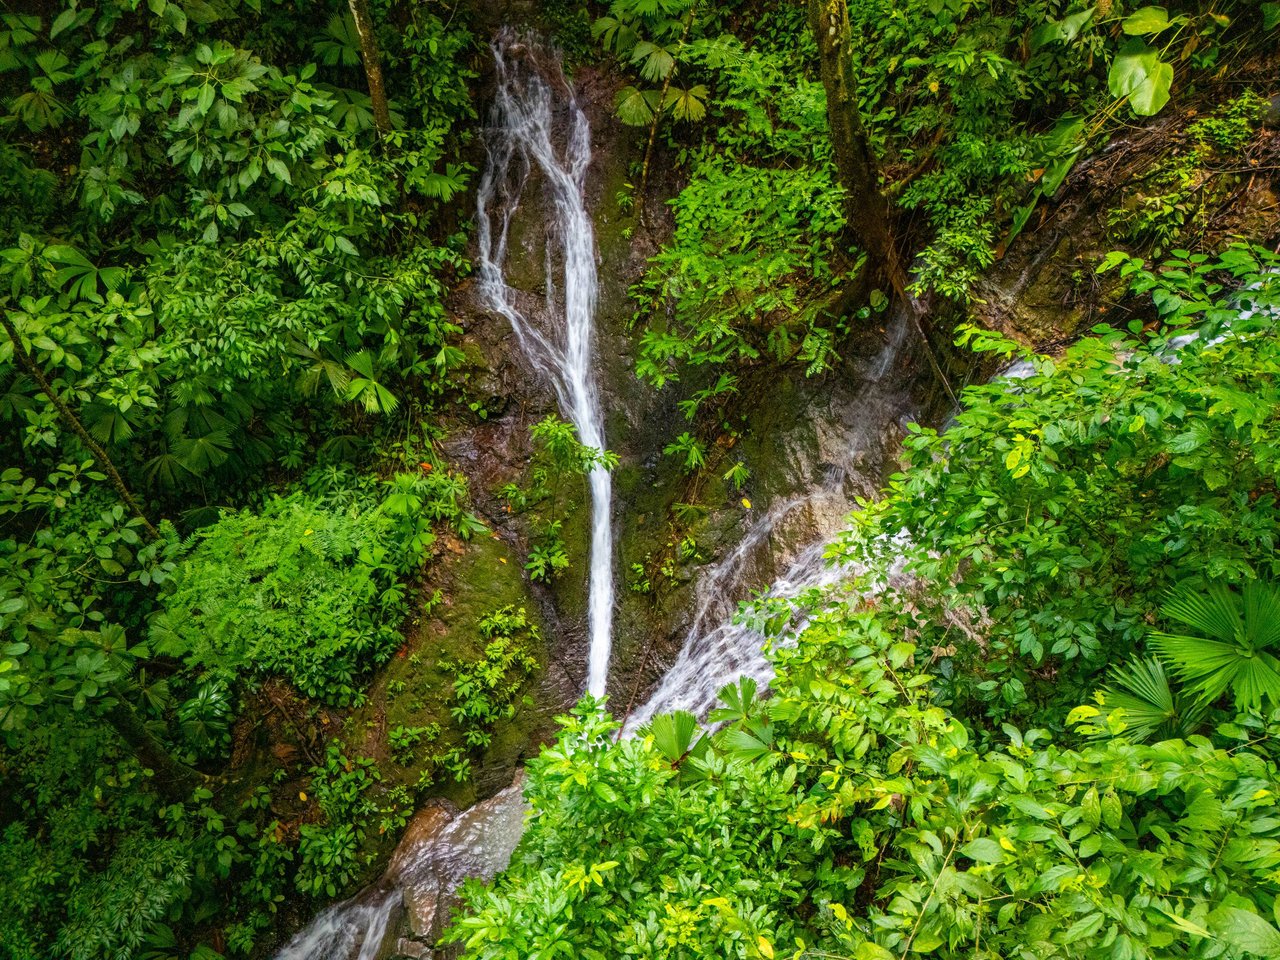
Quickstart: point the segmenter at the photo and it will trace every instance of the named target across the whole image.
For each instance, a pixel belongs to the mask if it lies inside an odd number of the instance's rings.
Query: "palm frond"
[[[1107,685],[1101,689],[1099,699],[1107,712],[1120,711],[1126,725],[1125,734],[1129,739],[1140,742],[1156,738],[1186,737],[1196,732],[1203,723],[1207,706],[1181,696],[1171,688],[1163,666],[1159,660],[1151,657],[1112,667]]]
[[[1257,709],[1266,701],[1280,704],[1280,662],[1267,650],[1280,642],[1280,586],[1252,580],[1237,593],[1224,583],[1213,583],[1206,592],[1180,589],[1173,593],[1162,609],[1166,616],[1208,636],[1155,632],[1149,639],[1153,650],[1164,659],[1203,703],[1209,704],[1230,690],[1238,709]]]
[[[1255,650],[1268,649],[1280,644],[1280,588],[1275,584],[1258,581],[1249,581],[1243,589],[1245,635]]]
[[[1207,594],[1197,590],[1179,588],[1170,594],[1161,611],[1165,616],[1212,638],[1230,643],[1237,638],[1243,626],[1237,597],[1226,584],[1219,582],[1210,585]]]
[[[686,711],[678,711],[655,717],[649,726],[649,731],[659,752],[674,765],[678,764],[689,752],[698,729],[697,717]]]

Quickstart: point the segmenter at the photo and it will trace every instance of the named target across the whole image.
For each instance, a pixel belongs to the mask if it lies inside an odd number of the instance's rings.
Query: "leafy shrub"
[[[411,573],[432,541],[431,518],[467,522],[460,503],[466,487],[456,478],[401,475],[387,482],[388,495],[380,503],[372,492],[328,498],[299,493],[268,499],[261,511],[229,514],[191,539],[163,600],[164,610],[152,623],[151,636],[157,651],[180,656],[213,676],[233,681],[245,670],[260,675],[282,674],[307,695],[338,705],[351,704],[359,695],[359,678],[394,652],[402,642],[400,627],[409,610],[402,578]]]
[[[453,675],[453,698],[452,715],[464,733],[466,743],[472,747],[486,748],[491,741],[490,729],[496,721],[514,716],[516,695],[539,664],[530,646],[539,640],[537,628],[528,622],[524,609],[507,606],[491,612],[479,622],[479,632],[486,642],[483,658],[471,661],[442,661],[441,667]]]
[[[1187,146],[1165,155],[1142,179],[1141,189],[1108,216],[1108,225],[1121,240],[1150,244],[1156,256],[1176,242],[1190,244],[1212,209],[1211,199],[1222,196],[1239,178],[1220,170],[1240,165],[1240,152],[1256,129],[1266,102],[1253,91],[1247,92],[1215,109],[1213,114],[1190,123],[1186,130]]]
[[[929,702],[929,677],[910,665],[917,650],[847,603],[836,603],[800,634],[797,646],[781,652],[774,696],[767,705],[747,699],[745,714],[715,737],[700,729],[688,714],[656,719],[646,736],[615,740],[616,726],[589,704],[564,719],[560,740],[530,764],[526,794],[536,812],[508,870],[491,886],[466,888],[467,912],[446,937],[466,944],[465,957],[480,960],[557,950],[577,956],[762,957],[842,956],[886,960],[915,952],[944,958],[1051,957],[1078,960],[1104,955],[1155,957],[1162,945],[1195,944],[1194,956],[1269,956],[1280,938],[1271,920],[1280,827],[1274,815],[1277,769],[1257,754],[1197,739],[1140,747],[1115,739],[1076,751],[1053,743],[1044,732],[1006,727],[998,743],[979,747],[959,719]],[[745,700],[730,687],[723,696],[732,715]]]
[[[339,741],[329,743],[324,764],[311,768],[311,788],[326,822],[318,824],[304,824],[300,829],[300,862],[296,880],[297,889],[319,896],[323,893],[333,898],[352,881],[361,866],[358,855],[365,835],[365,823],[378,809],[368,792],[380,778],[375,762],[369,758],[348,758],[345,753],[345,745]]]
[[[1139,650],[1168,591],[1178,585],[1201,590],[1212,580],[1239,582],[1280,575],[1273,530],[1280,516],[1274,489],[1280,470],[1280,451],[1272,441],[1280,421],[1280,387],[1270,373],[1278,359],[1274,309],[1280,298],[1275,255],[1260,249],[1233,248],[1219,258],[1187,256],[1154,270],[1123,255],[1110,260],[1139,291],[1150,295],[1164,325],[1147,334],[1137,320],[1128,332],[1106,328],[1068,348],[1059,360],[1031,356],[1029,376],[968,388],[961,409],[945,433],[916,427],[906,441],[910,470],[891,479],[887,497],[861,511],[836,550],[841,556],[885,572],[901,561],[906,573],[935,588],[909,601],[900,592],[901,630],[918,631],[942,652],[941,670],[956,698],[997,715],[1035,713],[1051,700],[1088,698],[1095,673]],[[1011,343],[971,331],[979,347],[1018,353]]]
[[[428,726],[410,727],[399,725],[391,729],[388,733],[388,743],[391,754],[394,760],[401,765],[407,765],[412,762],[415,748],[422,742],[432,743],[439,735],[440,729],[436,723]]]

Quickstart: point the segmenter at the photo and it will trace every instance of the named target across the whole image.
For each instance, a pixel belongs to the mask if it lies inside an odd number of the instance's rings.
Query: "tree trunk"
[[[677,65],[674,63],[665,77],[659,96],[658,103],[651,122],[646,149],[643,160],[638,197],[641,223],[645,218],[645,199],[649,172],[660,120],[665,110],[665,102]],[[696,20],[697,4],[690,7],[679,43],[676,48],[678,53],[683,47]]]
[[[104,449],[92,437],[69,406],[57,395],[33,357],[27,351],[18,332],[12,323],[6,311],[0,310],[0,322],[12,342],[14,355],[23,369],[32,377],[98,464],[107,474],[122,500],[134,515],[140,519],[152,539],[160,539],[159,531],[149,521]]]
[[[112,690],[117,703],[105,712],[106,719],[144,765],[153,770],[156,787],[174,802],[186,802],[196,788],[207,783],[208,778],[193,768],[175,759],[161,742],[153,735],[121,690]]]
[[[381,66],[379,52],[367,0],[348,0],[349,6],[360,42],[362,59],[367,81],[375,123],[380,133],[385,133],[391,131],[391,121]]]
[[[846,0],[809,0],[809,21],[819,50],[821,77],[826,92],[828,120],[838,177],[845,192],[846,237],[866,253],[874,280],[887,282],[906,305],[913,305],[906,291],[906,278],[893,233],[890,203],[879,186],[879,169],[860,117],[854,73],[851,31]]]

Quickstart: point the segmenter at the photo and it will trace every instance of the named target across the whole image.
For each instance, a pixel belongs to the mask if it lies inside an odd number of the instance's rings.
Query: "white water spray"
[[[497,92],[487,139],[488,161],[478,190],[478,286],[485,305],[508,319],[529,362],[552,382],[562,413],[574,424],[582,444],[605,451],[603,418],[593,372],[593,328],[597,297],[597,278],[593,227],[584,200],[584,179],[590,159],[589,127],[557,65],[550,81],[542,74],[529,46],[506,34],[493,45],[497,71]],[[588,585],[589,649],[587,691],[598,698],[605,693],[610,655],[614,589],[612,565],[611,476],[602,466],[588,475],[592,513]],[[545,305],[542,330],[516,306],[515,294],[504,278],[510,223],[533,173],[538,173],[548,208]],[[568,124],[564,150],[556,150],[556,117]]]

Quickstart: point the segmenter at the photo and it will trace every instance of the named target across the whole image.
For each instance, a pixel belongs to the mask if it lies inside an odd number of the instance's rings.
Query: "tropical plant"
[[[1152,740],[1189,737],[1203,728],[1207,712],[1203,704],[1188,700],[1181,691],[1171,688],[1161,660],[1153,658],[1136,658],[1127,663],[1113,665],[1108,674],[1108,682],[1095,696],[1101,710],[1109,719],[1108,725],[1098,731],[1108,735],[1123,734],[1127,739],[1143,742]],[[1118,714],[1117,723],[1109,721]]]
[[[453,677],[453,705],[449,710],[462,731],[465,742],[470,748],[486,748],[492,740],[492,727],[497,721],[514,717],[517,696],[530,676],[540,665],[535,653],[541,638],[537,626],[529,622],[524,609],[507,606],[490,612],[479,622],[479,632],[485,643],[482,657],[474,660],[442,660],[441,667]]]
[[[1148,643],[1171,667],[1201,702],[1212,703],[1229,692],[1237,708],[1244,710],[1280,706],[1280,663],[1274,652],[1280,645],[1280,586],[1266,581],[1247,581],[1238,591],[1221,582],[1214,582],[1204,592],[1183,586],[1172,592],[1160,610],[1164,616],[1190,630],[1186,633],[1153,632]]]

